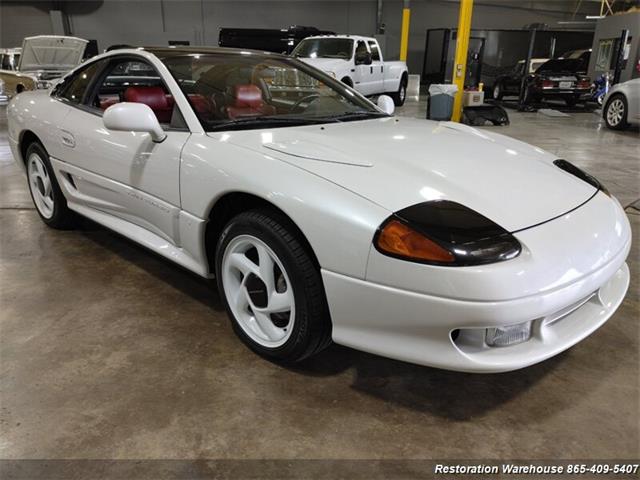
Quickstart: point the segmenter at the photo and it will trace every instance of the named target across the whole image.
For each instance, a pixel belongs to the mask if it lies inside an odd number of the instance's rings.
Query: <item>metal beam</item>
[[[462,114],[462,104],[468,55],[468,50],[471,27],[473,4],[473,0],[460,0],[460,8],[457,32],[456,48],[454,64],[453,81],[458,87],[454,102],[452,120],[458,122],[460,121]]]

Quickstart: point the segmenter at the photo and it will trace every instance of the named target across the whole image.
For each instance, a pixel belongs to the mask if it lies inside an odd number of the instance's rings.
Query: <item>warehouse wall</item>
[[[630,13],[610,16],[598,21],[593,43],[593,52],[591,56],[588,73],[590,78],[594,79],[606,72],[613,73],[610,69],[604,70],[596,69],[599,53],[599,44],[601,40],[612,39],[620,38],[623,29],[629,30],[630,43],[629,50],[629,56],[625,68],[621,71],[620,81],[623,82],[633,78],[637,78],[640,74],[636,69],[636,65],[640,58],[640,12],[636,11]],[[612,57],[616,57],[617,51],[612,51]]]
[[[144,45],[159,44],[166,45],[168,40],[188,40],[193,44],[216,45],[219,27],[251,27],[282,28],[291,25],[309,25],[342,33],[373,35],[376,29],[376,0],[140,0],[136,1],[97,0],[57,2],[68,16],[72,34],[97,41],[101,50],[112,44],[127,43]],[[545,23],[557,28],[557,21],[571,19],[576,0],[518,1],[478,0],[474,9],[473,28],[518,28],[531,23]],[[421,70],[427,28],[455,27],[457,23],[459,2],[449,0],[411,0],[412,10],[408,64],[411,70],[418,74]],[[51,33],[51,24],[45,7],[48,2],[6,1],[2,5],[2,46],[17,46],[26,34]],[[398,57],[402,4],[402,0],[383,0],[383,20],[387,27],[386,54],[391,58]],[[596,11],[599,4],[592,2],[583,2],[579,15]]]
[[[575,2],[561,0],[556,2],[532,2],[524,1],[511,3],[503,2],[495,5],[476,0],[473,12],[472,28],[481,29],[519,29],[531,23],[546,23],[553,29],[563,28],[556,22],[571,20],[575,6]],[[412,0],[411,5],[411,22],[408,61],[409,66],[413,73],[420,73],[422,68],[427,29],[438,28],[457,27],[459,2],[425,0],[421,1]],[[396,57],[399,53],[402,0],[386,0],[384,4],[384,21],[387,26],[387,55]],[[590,14],[593,6],[588,4],[583,6]],[[589,24],[575,25],[581,29],[590,28]],[[585,13],[582,9],[580,14],[584,20]]]
[[[41,34],[52,34],[52,26],[49,11],[53,8],[52,2],[8,2],[0,0],[0,47],[12,47],[21,46],[24,37]]]

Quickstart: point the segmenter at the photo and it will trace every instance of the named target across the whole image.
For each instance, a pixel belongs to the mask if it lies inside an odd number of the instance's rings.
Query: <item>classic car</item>
[[[385,61],[376,38],[347,35],[326,35],[309,37],[300,42],[291,55],[305,62],[320,69],[367,96],[387,94],[392,98],[396,106],[402,106],[406,98],[408,79],[408,70],[405,62],[397,61]]]
[[[393,101],[381,95],[375,105],[346,84],[292,57],[243,50],[197,47],[117,50],[96,57],[72,71],[50,91],[24,92],[8,105],[8,136],[14,159],[23,170],[39,217],[51,228],[71,228],[78,213],[117,232],[205,278],[215,278],[233,328],[245,345],[267,358],[285,362],[300,361],[335,343],[401,360],[448,369],[475,372],[508,371],[532,365],[568,349],[601,327],[621,304],[629,285],[630,225],[621,205],[597,179],[562,158],[508,137],[455,123],[393,117]]]
[[[49,35],[25,37],[16,69],[6,70],[0,70],[0,79],[3,85],[3,94],[9,99],[25,90],[42,89],[49,88],[59,78],[82,61],[85,50],[88,41],[81,38]]]
[[[603,102],[604,107],[602,112],[605,123],[607,127],[615,130],[622,130],[626,128],[630,125],[640,125],[640,77],[612,86]]]

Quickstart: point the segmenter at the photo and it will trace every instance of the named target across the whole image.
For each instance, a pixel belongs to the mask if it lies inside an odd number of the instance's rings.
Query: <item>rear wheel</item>
[[[216,249],[216,272],[218,287],[235,332],[246,345],[259,354],[272,359],[293,362],[301,360],[318,352],[331,343],[331,325],[322,282],[319,272],[295,229],[287,219],[276,213],[266,210],[256,210],[239,214],[228,223],[221,236]]]
[[[408,81],[406,75],[403,75],[400,82],[399,87],[397,92],[390,94],[394,102],[395,106],[402,106],[405,102],[406,98]]]
[[[504,94],[503,89],[503,88],[500,82],[498,82],[494,85],[493,90],[493,98],[496,100],[500,100],[502,99]]]
[[[28,183],[32,199],[37,211],[44,223],[53,228],[64,229],[72,226],[74,219],[74,214],[68,209],[66,200],[59,186],[45,149],[40,143],[34,142],[26,150],[26,164]]]
[[[621,130],[627,127],[627,114],[628,108],[626,99],[623,95],[615,94],[608,101],[604,110],[604,119],[607,126],[612,129]]]

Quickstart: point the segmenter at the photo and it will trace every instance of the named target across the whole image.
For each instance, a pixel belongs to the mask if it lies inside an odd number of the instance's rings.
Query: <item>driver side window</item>
[[[360,55],[365,55],[368,51],[366,45],[364,41],[358,41],[356,48],[356,51],[355,54],[357,58]]]
[[[184,128],[184,122],[171,94],[162,79],[153,66],[142,60],[131,58],[121,59],[111,62],[101,79],[90,104],[94,108],[103,111],[115,104],[123,102],[143,103],[150,107],[163,127]]]
[[[374,41],[369,41],[369,45],[372,56],[372,60],[375,61],[381,61],[379,49],[377,43]]]

